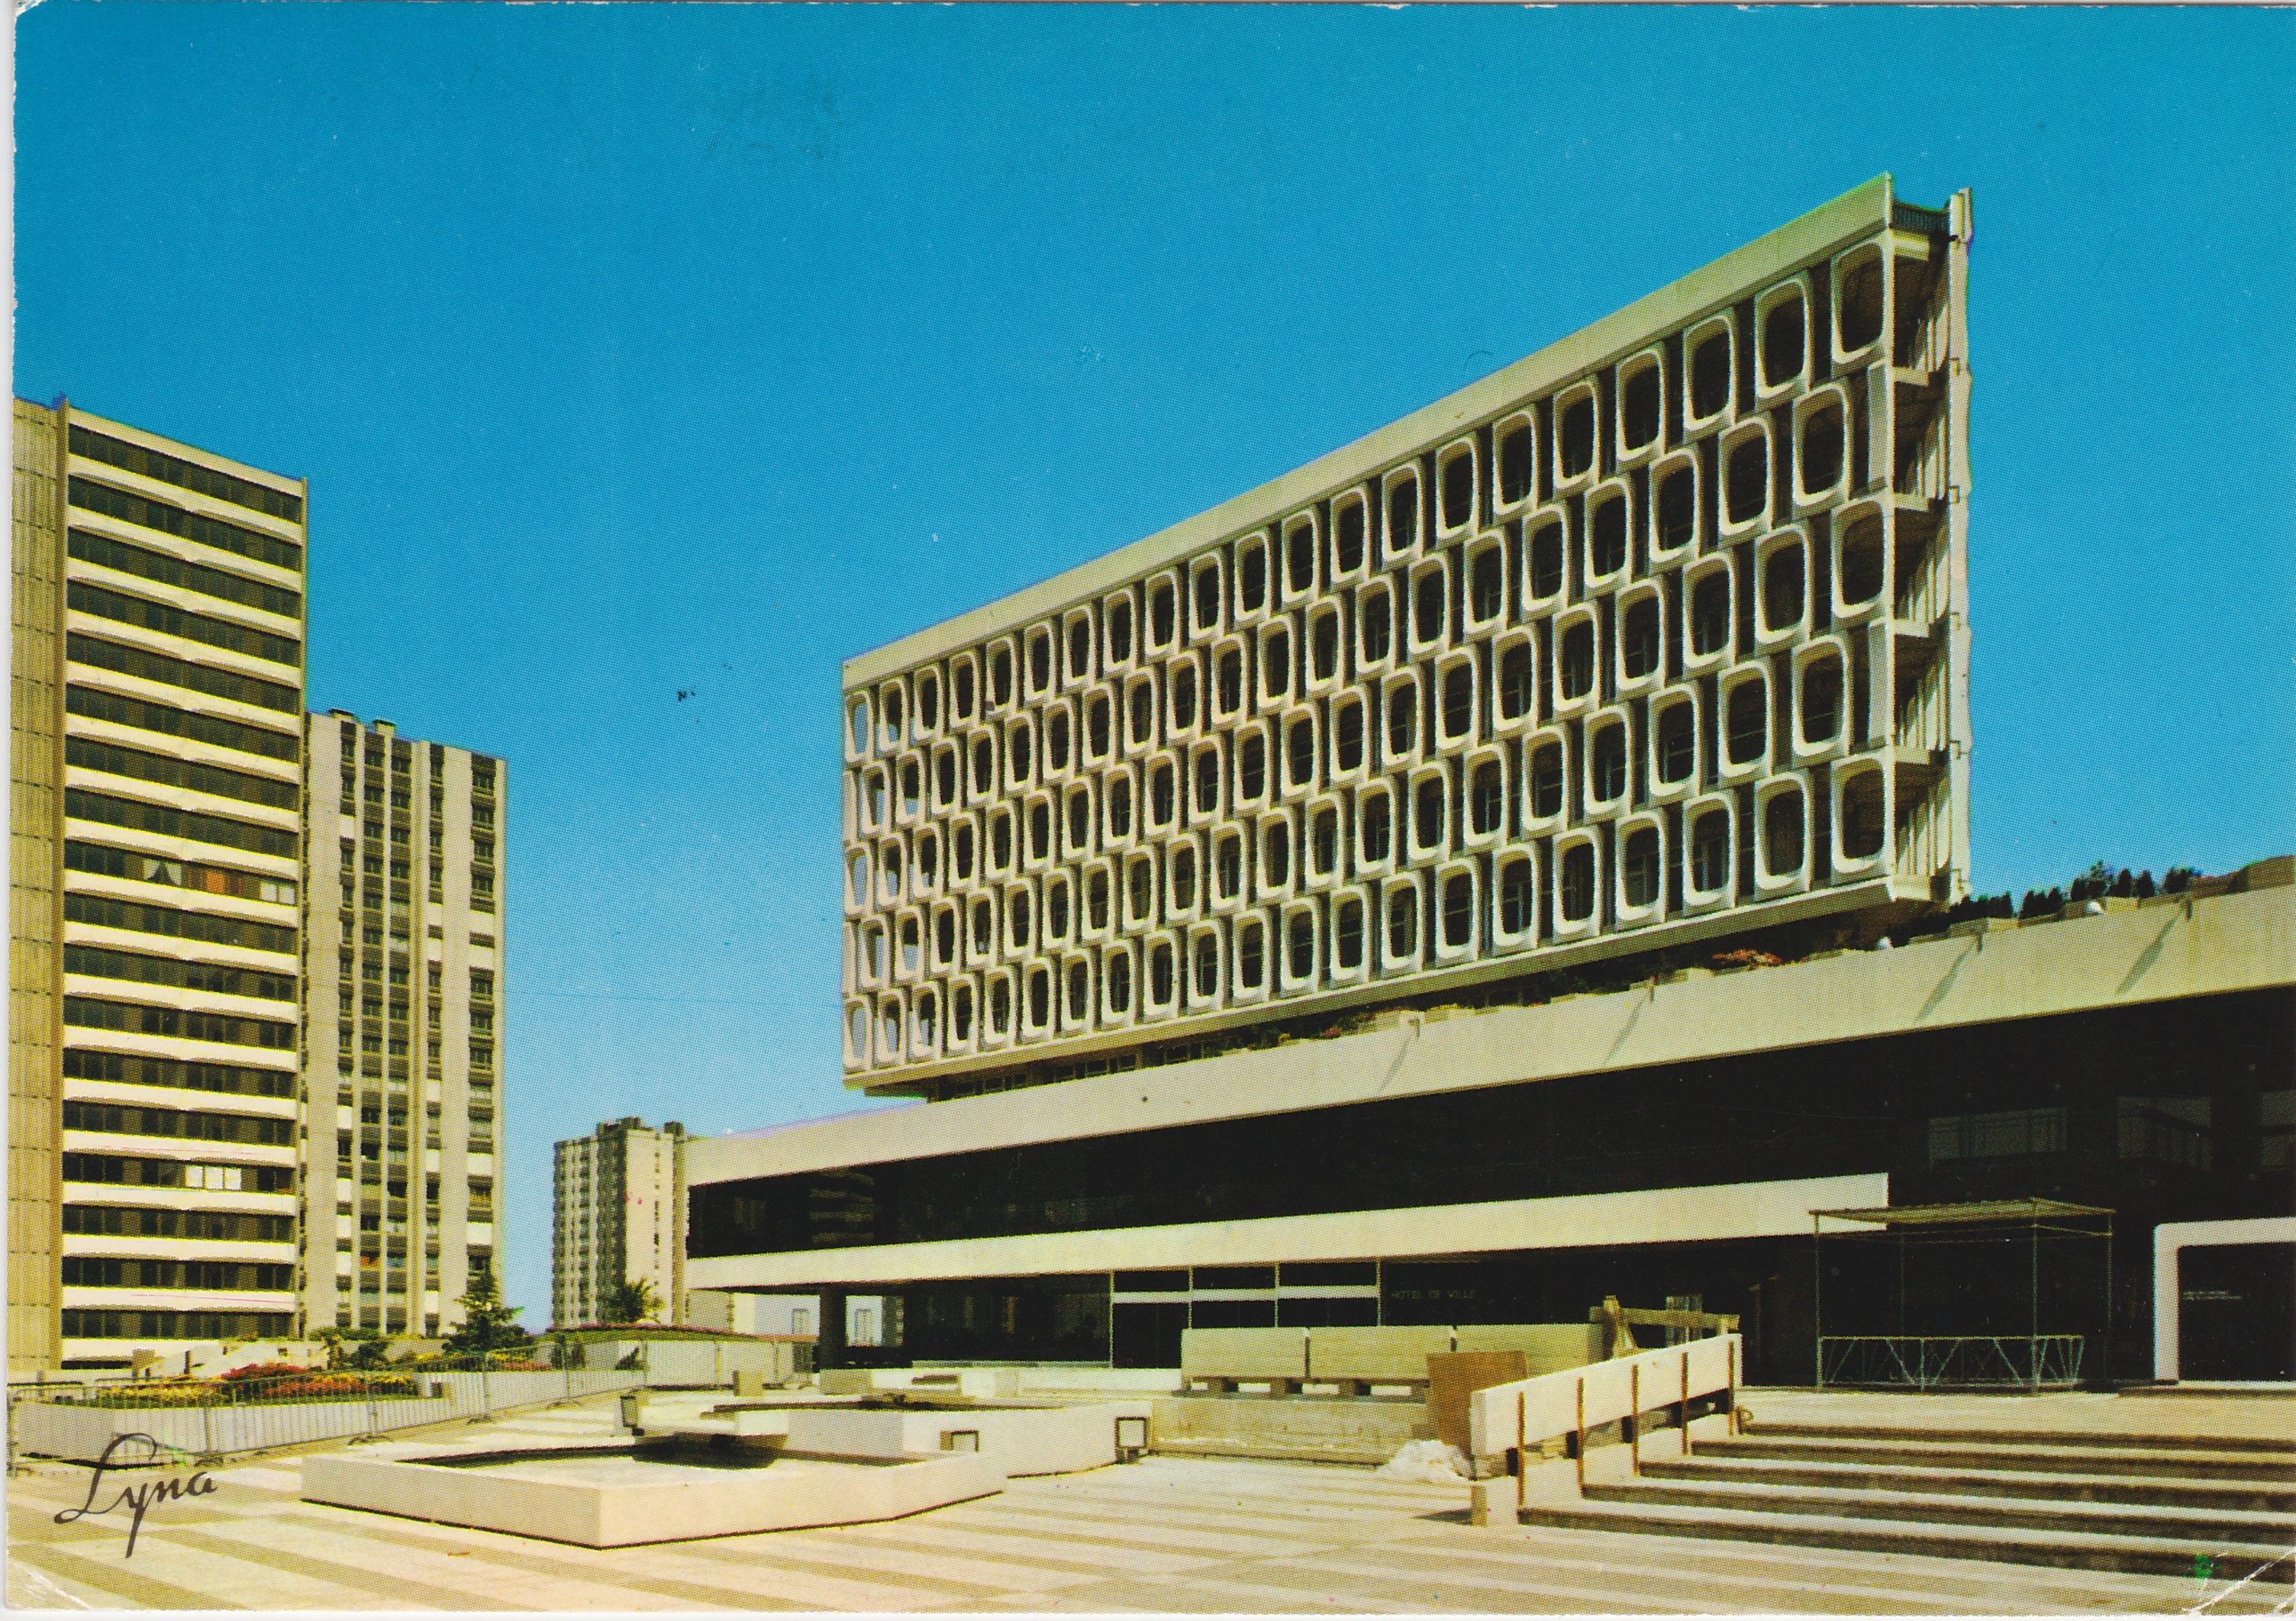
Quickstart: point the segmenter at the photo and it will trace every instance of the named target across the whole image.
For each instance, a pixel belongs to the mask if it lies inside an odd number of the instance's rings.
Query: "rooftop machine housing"
[[[852,659],[844,667],[845,1066],[848,1087],[941,1098],[1195,1054],[1380,1005],[1502,998],[1531,976],[1628,954],[1697,957],[1779,928],[1852,944],[1964,893],[1968,865],[1966,192],[1938,210],[1898,202],[1886,175],[1475,384],[1222,506],[1016,594]]]

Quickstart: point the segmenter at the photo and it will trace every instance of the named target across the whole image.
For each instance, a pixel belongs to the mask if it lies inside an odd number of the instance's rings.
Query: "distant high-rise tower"
[[[294,1326],[300,777],[306,528],[304,483],[79,411],[15,402],[12,699],[9,1356],[11,1371],[126,1364],[137,1349],[166,1353],[200,1340],[287,1335]]]
[[[305,1077],[308,1096],[302,1301],[308,1324],[437,1335],[461,1321],[460,1298],[499,1251],[496,1210],[500,1115],[501,863],[505,770],[488,755],[397,736],[393,723],[337,710],[309,718],[307,756],[309,823]]]
[[[657,1131],[631,1117],[601,1124],[591,1136],[561,1141],[554,1146],[552,1320],[560,1327],[600,1321],[611,1290],[628,1281],[649,1284],[661,1303],[657,1316],[676,1321],[683,1308],[685,1207],[683,1146],[686,1136],[680,1121],[667,1121]]]

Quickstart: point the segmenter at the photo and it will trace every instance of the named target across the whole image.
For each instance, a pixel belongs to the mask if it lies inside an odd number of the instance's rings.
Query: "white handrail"
[[[1499,1458],[1510,1451],[1526,1451],[1549,1440],[1577,1437],[1574,1451],[1583,1459],[1585,1434],[1602,1425],[1735,1390],[1742,1352],[1739,1334],[1725,1334],[1474,1391],[1469,1402],[1471,1451],[1476,1460]]]

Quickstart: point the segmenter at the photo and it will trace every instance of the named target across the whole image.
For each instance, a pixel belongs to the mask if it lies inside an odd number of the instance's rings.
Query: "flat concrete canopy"
[[[2042,1198],[2005,1200],[1970,1201],[1919,1206],[1812,1210],[1812,1216],[1857,1222],[1888,1228],[1903,1228],[2011,1223],[2043,1224],[2053,1218],[2112,1217],[2113,1209]]]

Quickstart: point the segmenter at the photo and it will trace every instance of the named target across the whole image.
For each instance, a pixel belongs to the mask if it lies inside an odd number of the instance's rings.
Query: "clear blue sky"
[[[2296,474],[2296,13],[2228,8],[2021,11],[182,5],[47,0],[19,28],[18,393],[84,406],[312,481],[310,699],[509,759],[510,1294],[546,1318],[550,1142],[627,1112],[715,1132],[847,1109],[837,1061],[838,661],[1149,532],[1268,478],[1516,358],[1885,170],[1919,203],[1973,187],[1975,880],[1988,891],[2059,882],[2092,861],[2217,868],[2294,847]]]

